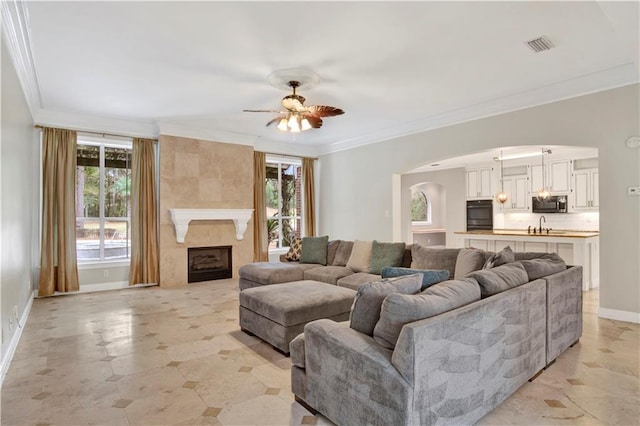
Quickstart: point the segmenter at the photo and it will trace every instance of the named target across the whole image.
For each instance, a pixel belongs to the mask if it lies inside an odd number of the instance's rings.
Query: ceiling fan
[[[342,109],[330,106],[316,105],[304,106],[305,99],[303,96],[296,94],[296,88],[302,84],[297,80],[288,81],[287,85],[292,88],[293,93],[282,98],[282,105],[286,111],[272,110],[253,110],[245,109],[244,112],[266,112],[280,114],[268,122],[267,126],[277,123],[277,128],[282,131],[286,131],[294,133],[307,130],[311,128],[320,128],[323,123],[322,117],[328,117],[340,115],[344,113]]]

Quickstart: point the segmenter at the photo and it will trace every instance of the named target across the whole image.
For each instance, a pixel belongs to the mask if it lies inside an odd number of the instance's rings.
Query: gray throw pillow
[[[527,273],[521,261],[506,264],[490,269],[482,270],[470,273],[467,277],[475,279],[480,286],[482,299],[509,289],[530,282]]]
[[[460,279],[466,277],[469,273],[483,269],[486,259],[486,252],[482,250],[473,248],[462,248],[458,254],[455,266],[454,279]]]
[[[482,269],[490,269],[494,267],[500,266],[504,264],[514,262],[515,260],[514,252],[512,250],[510,246],[505,246],[501,251],[490,256],[486,261]]]
[[[328,236],[324,236],[322,237],[302,237],[302,249],[300,259],[300,263],[316,264],[327,265]]]
[[[422,278],[422,274],[415,274],[405,276],[387,279],[379,282],[372,282],[363,284],[359,286],[351,308],[350,319],[350,327],[362,333],[372,336],[374,328],[380,317],[381,306],[385,298],[392,293],[398,293],[411,294],[416,293],[421,289]]]
[[[391,243],[379,242],[373,239],[370,264],[370,268],[369,272],[372,274],[381,274],[382,269],[387,266],[400,266],[402,263],[405,246],[405,242]]]
[[[446,249],[440,249],[424,247],[417,243],[414,243],[411,247],[411,256],[412,258],[410,267],[414,269],[427,269],[448,270],[451,278],[453,277],[457,258],[461,249],[460,248]]]
[[[390,349],[394,349],[401,331],[404,325],[419,320],[429,318],[479,300],[481,295],[478,283],[474,280],[466,278],[459,280],[452,280],[433,285],[419,294],[409,295],[392,293],[383,302],[379,320],[375,327],[373,336],[375,341],[382,346]]]
[[[566,265],[563,259],[556,253],[549,253],[539,258],[520,261],[527,273],[530,282],[542,277],[566,270]]]
[[[445,270],[424,270],[399,267],[386,267],[382,269],[381,274],[382,278],[389,278],[420,273],[423,275],[421,290],[423,290],[432,285],[447,280],[449,277],[449,272]]]
[[[333,240],[328,242],[327,257],[327,265],[333,265],[335,261],[336,254],[341,242],[340,240]]]
[[[337,249],[336,253],[332,266],[346,266],[347,263],[350,257],[353,246],[353,241],[341,241]]]

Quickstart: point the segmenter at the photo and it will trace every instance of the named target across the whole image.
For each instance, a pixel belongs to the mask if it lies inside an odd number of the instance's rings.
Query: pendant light
[[[544,201],[548,199],[550,195],[549,191],[546,188],[545,176],[544,161],[544,154],[548,152],[549,154],[550,152],[551,151],[546,151],[543,147],[542,149],[541,160],[542,182],[542,188],[538,191],[536,195],[536,199],[539,201]]]
[[[503,154],[501,149],[500,154],[500,173],[501,191],[496,195],[495,199],[498,203],[503,204],[505,204],[508,200],[508,194],[504,192],[503,168]]]

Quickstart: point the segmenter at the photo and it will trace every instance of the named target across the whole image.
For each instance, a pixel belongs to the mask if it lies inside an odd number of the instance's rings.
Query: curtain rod
[[[83,130],[70,129],[68,130],[73,130],[79,133],[81,133],[97,135],[104,136],[102,137],[108,136],[124,138],[134,138],[134,136],[118,134],[109,133],[105,132],[99,132]],[[33,126],[36,128],[42,129],[49,126],[45,126],[37,124]],[[151,138],[144,138],[147,139],[157,140],[157,138],[153,137]]]
[[[268,152],[263,151],[259,151],[257,152],[262,152],[266,155],[278,156],[287,158],[301,158],[299,159],[305,158],[309,158],[317,161],[318,157],[297,156],[296,156],[278,153]]]

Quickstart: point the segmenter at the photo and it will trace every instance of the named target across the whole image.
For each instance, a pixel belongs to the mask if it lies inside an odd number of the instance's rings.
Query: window
[[[411,204],[411,222],[418,222],[422,224],[431,224],[431,204],[428,196],[423,190],[417,190],[413,192]]]
[[[289,247],[293,237],[301,235],[301,216],[302,196],[301,192],[302,168],[300,159],[270,157],[266,158],[266,209],[269,249]]]
[[[126,146],[87,142],[78,140],[77,153],[76,186],[76,246],[78,262],[89,262],[123,260],[128,260],[130,256],[130,199],[131,177],[131,145]]]

